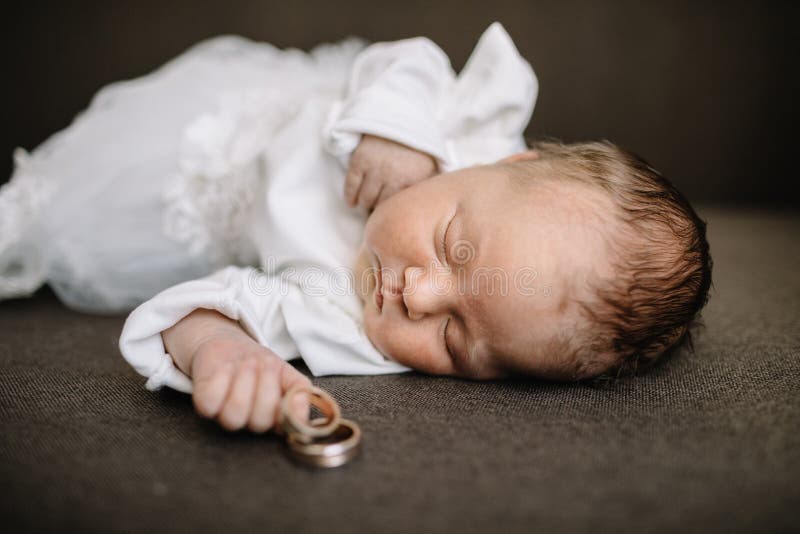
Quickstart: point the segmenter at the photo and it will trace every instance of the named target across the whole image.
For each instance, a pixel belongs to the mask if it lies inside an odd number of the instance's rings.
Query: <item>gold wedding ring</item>
[[[287,442],[291,456],[300,462],[318,467],[332,468],[345,464],[359,453],[361,441],[361,430],[355,422],[342,418],[334,432],[324,437],[315,438],[307,442],[298,440],[296,434],[288,434]],[[317,418],[310,422],[314,426],[325,424],[326,418]]]
[[[338,403],[325,391],[315,386],[304,386],[300,385],[292,388],[283,396],[280,406],[280,427],[288,438],[300,443],[309,443],[316,438],[324,438],[336,432],[341,423],[340,410]],[[299,420],[290,410],[290,404],[294,396],[301,393],[309,394],[310,403],[324,414],[325,418],[316,418],[310,424]]]

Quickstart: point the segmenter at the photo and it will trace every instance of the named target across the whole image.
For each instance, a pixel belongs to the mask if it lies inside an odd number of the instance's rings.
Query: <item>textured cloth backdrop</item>
[[[76,529],[80,532],[244,531],[385,532],[562,532],[621,529],[648,532],[765,532],[797,529],[800,469],[800,340],[799,215],[721,210],[700,210],[709,219],[716,283],[694,354],[683,353],[644,376],[600,387],[554,384],[528,380],[480,383],[410,374],[375,377],[331,377],[314,380],[340,400],[344,414],[360,423],[364,432],[364,455],[347,467],[318,472],[290,462],[278,437],[226,432],[193,414],[190,397],[168,390],[152,394],[119,355],[115,344],[124,319],[83,315],[64,309],[47,289],[28,300],[0,302],[0,523],[6,532]]]

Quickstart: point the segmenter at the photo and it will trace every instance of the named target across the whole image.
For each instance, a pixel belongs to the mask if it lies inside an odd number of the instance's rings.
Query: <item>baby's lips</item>
[[[379,311],[382,311],[383,302],[384,298],[382,292],[382,279],[380,267],[372,271],[374,285],[373,289],[374,295],[373,300],[375,305]]]
[[[377,307],[381,312],[383,305],[384,301],[383,288],[383,268],[379,258],[376,255],[375,259],[377,263],[377,267],[374,272],[376,285],[375,286],[375,302]]]

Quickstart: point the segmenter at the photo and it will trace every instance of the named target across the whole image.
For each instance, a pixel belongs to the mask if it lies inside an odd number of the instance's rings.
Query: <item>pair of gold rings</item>
[[[335,467],[345,464],[356,456],[360,452],[361,430],[355,422],[341,418],[339,405],[326,391],[313,386],[295,386],[286,393],[281,401],[279,426],[286,438],[290,454],[295,459],[303,463],[319,467]],[[307,394],[311,405],[317,408],[324,415],[306,422],[299,419],[292,413],[290,407],[295,396],[300,394]]]

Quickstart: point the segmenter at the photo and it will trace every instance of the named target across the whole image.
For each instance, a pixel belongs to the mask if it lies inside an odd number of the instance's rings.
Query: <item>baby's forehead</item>
[[[580,317],[576,299],[590,297],[590,280],[599,273],[608,273],[609,262],[605,232],[610,231],[604,217],[595,214],[598,208],[604,208],[597,195],[583,187],[556,187],[532,192],[523,199],[514,199],[492,219],[483,221],[477,234],[478,254],[469,276],[474,288],[471,305],[478,317],[483,335],[492,347],[490,353],[501,359],[517,359],[529,352],[531,347],[540,347],[551,342],[553,335],[563,329],[565,324],[578,322]]]

